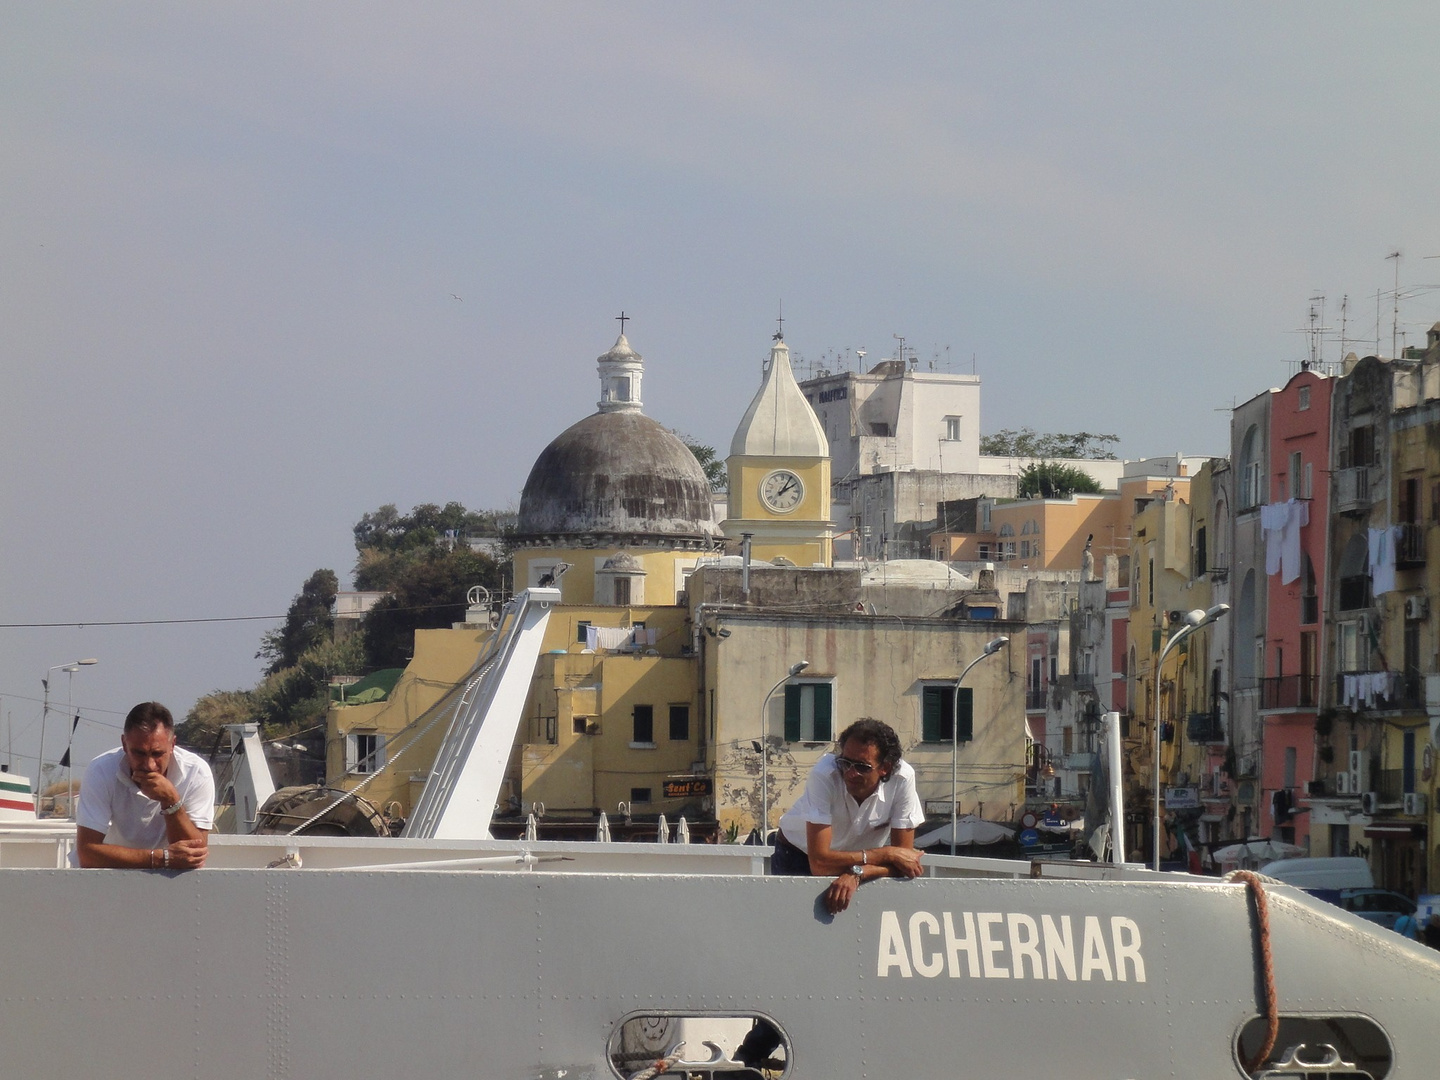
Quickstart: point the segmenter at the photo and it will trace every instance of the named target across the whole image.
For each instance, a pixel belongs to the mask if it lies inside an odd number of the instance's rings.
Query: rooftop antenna
[[[778,327],[777,331],[773,336],[774,342],[783,342],[783,298],[779,303],[779,315],[777,319]]]
[[[1398,277],[1402,253],[1398,249],[1386,256],[1386,260],[1394,260],[1395,266],[1394,280],[1395,284],[1392,317],[1392,343],[1391,358],[1398,356],[1398,310],[1399,300]]]
[[[863,347],[856,350],[857,362],[857,373],[864,374],[863,361],[868,351]]]
[[[1348,312],[1348,294],[1343,294],[1341,304],[1340,358],[1343,361],[1346,351]]]
[[[1309,328],[1303,332],[1307,332],[1309,336],[1309,360],[1302,365],[1302,370],[1307,370],[1316,366],[1319,361],[1321,335],[1332,329],[1323,325],[1325,298],[1324,294],[1315,294],[1309,300]]]

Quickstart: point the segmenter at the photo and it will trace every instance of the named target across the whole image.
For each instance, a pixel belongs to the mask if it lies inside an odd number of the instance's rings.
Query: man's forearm
[[[178,809],[172,814],[165,817],[167,841],[171,843],[182,840],[199,840],[207,838],[208,833],[196,826],[189,816],[186,808],[181,802]]]
[[[141,849],[109,844],[81,844],[78,849],[81,868],[154,869],[164,869],[167,865],[165,848]]]

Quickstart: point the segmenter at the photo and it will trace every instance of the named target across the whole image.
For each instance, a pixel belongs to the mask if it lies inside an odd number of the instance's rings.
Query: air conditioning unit
[[[1378,794],[1373,791],[1366,791],[1361,796],[1361,813],[1367,816],[1373,816],[1376,812],[1378,808]]]
[[[1424,595],[1406,597],[1405,602],[1405,619],[1415,621],[1428,619],[1428,597]]]
[[[1349,752],[1349,769],[1351,776],[1351,794],[1361,794],[1370,788],[1370,755],[1367,751],[1353,750]]]
[[[1335,784],[1335,790],[1337,795],[1349,795],[1354,793],[1351,784],[1351,774],[1347,771],[1343,771],[1336,774],[1334,778]]]
[[[1426,810],[1426,797],[1423,793],[1412,792],[1403,794],[1402,810],[1404,814],[1410,816],[1419,816],[1424,814]]]

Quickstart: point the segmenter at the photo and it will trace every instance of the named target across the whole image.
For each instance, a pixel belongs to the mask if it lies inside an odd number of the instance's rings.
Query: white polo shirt
[[[165,820],[160,803],[142,793],[131,777],[123,748],[117,748],[99,755],[87,767],[81,788],[76,817],[77,825],[105,834],[103,843],[137,849],[165,847],[167,843]],[[215,790],[211,770],[203,758],[176,745],[166,776],[175,786],[190,820],[202,831],[213,827]]]
[[[912,829],[925,821],[923,807],[916,790],[915,772],[910,764],[902,760],[887,781],[881,782],[876,791],[862,804],[857,804],[846,788],[832,753],[826,753],[810,772],[803,795],[781,818],[779,827],[789,842],[807,854],[807,822],[832,826],[831,850],[851,851],[883,846],[889,843],[891,829]]]

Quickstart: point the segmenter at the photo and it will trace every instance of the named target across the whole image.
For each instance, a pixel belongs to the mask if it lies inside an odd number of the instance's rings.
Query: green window
[[[922,706],[922,742],[950,742],[954,740],[964,742],[973,740],[973,688],[961,687],[958,692],[959,720],[958,733],[954,730],[956,698],[956,692],[953,684],[941,684],[924,687]]]
[[[832,686],[828,683],[799,683],[787,685],[785,689],[785,740],[791,742],[827,742],[833,740],[832,719]]]

